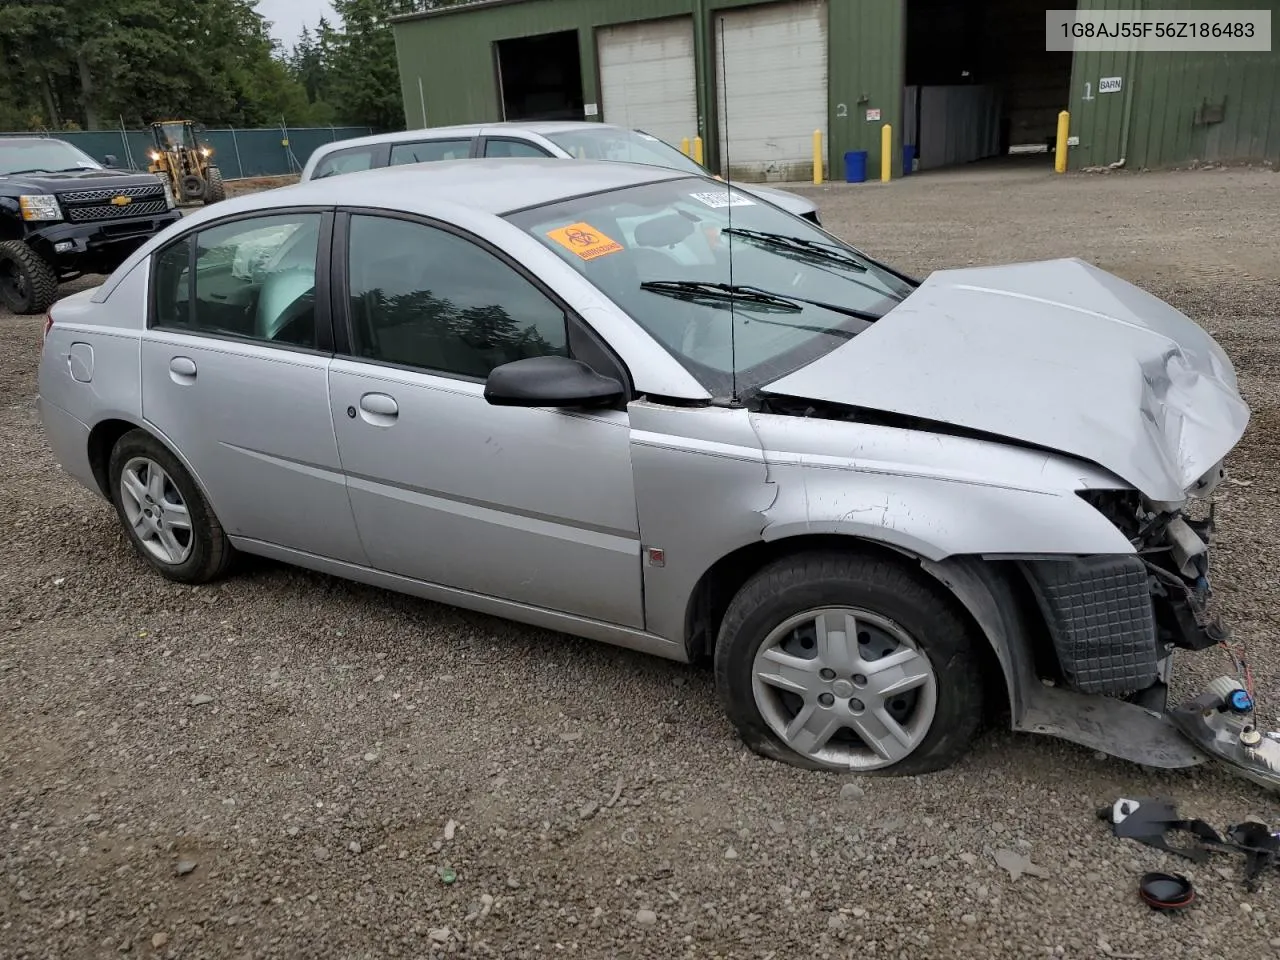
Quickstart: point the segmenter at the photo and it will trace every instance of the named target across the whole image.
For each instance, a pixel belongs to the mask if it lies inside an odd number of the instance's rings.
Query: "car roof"
[[[247,211],[285,205],[355,205],[422,213],[446,203],[497,215],[587,194],[630,186],[690,177],[687,172],[650,165],[611,161],[538,158],[478,158],[385,167],[314,180],[226,201],[203,210],[229,212],[233,202]]]
[[[475,137],[483,130],[499,129],[515,132],[525,132],[543,135],[585,128],[598,129],[623,129],[616,125],[586,121],[497,121],[489,123],[467,124],[422,128],[369,135],[355,138],[334,141],[317,148],[316,154],[326,154],[336,150],[376,143],[396,143],[461,136]]]
[[[583,129],[625,129],[617,125],[590,121],[577,121],[562,120],[558,121],[505,121],[488,125],[490,127],[517,129],[539,134],[543,134]]]
[[[4,136],[0,138],[0,145],[15,143],[20,144],[28,144],[47,143],[52,142],[66,144],[69,142],[58,138],[38,136],[23,137]]]

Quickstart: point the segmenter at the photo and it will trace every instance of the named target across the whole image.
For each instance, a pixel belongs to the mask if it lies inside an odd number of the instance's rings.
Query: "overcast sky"
[[[319,20],[322,16],[330,18],[330,22],[336,22],[336,15],[328,0],[258,0],[257,10],[260,14],[272,23],[271,34],[288,49],[294,45],[304,26],[314,29]]]

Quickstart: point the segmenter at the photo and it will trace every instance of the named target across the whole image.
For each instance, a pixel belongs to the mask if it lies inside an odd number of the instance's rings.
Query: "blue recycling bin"
[[[850,151],[845,153],[846,183],[861,183],[867,180],[867,171],[868,151]]]
[[[915,145],[903,144],[903,176],[909,175],[913,170],[916,153],[916,149]]]

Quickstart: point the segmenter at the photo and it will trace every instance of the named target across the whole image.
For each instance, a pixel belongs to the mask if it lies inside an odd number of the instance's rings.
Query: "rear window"
[[[366,170],[373,167],[375,154],[379,148],[375,145],[362,148],[353,148],[334,152],[320,161],[312,174],[311,179],[316,179]]]

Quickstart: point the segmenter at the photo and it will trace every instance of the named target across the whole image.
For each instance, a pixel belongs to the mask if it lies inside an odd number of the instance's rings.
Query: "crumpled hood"
[[[1235,372],[1225,352],[1202,328],[1172,307],[1128,282],[1076,259],[935,272],[901,304],[856,338],[818,360],[766,386],[764,391],[917,417],[1030,443],[1096,463],[1156,501],[1177,502],[1240,441],[1250,414],[1238,391]]]

